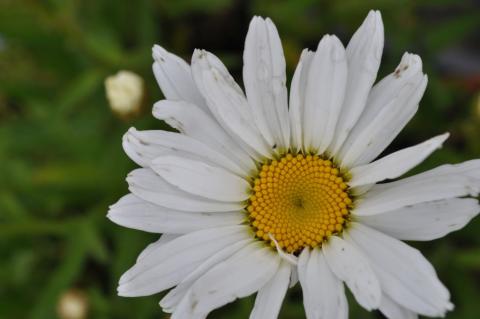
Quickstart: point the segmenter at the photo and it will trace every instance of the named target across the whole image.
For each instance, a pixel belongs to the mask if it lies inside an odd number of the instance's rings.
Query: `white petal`
[[[434,137],[420,144],[400,150],[368,164],[356,167],[351,170],[352,180],[348,183],[352,187],[376,183],[388,179],[392,179],[400,176],[407,172],[427,158],[433,151],[441,147],[444,141],[448,138],[449,134],[445,132],[445,134]]]
[[[480,180],[480,159],[475,159],[456,164],[445,164],[425,172],[401,180],[405,182],[407,181],[411,182],[415,181],[422,180],[428,177],[453,174],[459,174],[470,177],[475,180]]]
[[[158,130],[146,131],[138,131],[134,128],[130,128],[123,138],[123,144],[125,152],[138,164],[145,167],[149,167],[154,159],[161,156],[170,155],[205,161],[223,167],[240,176],[248,176],[249,172],[244,169],[231,159],[207,145],[191,137],[178,133]]]
[[[192,68],[194,79],[201,92],[205,98],[211,112],[224,129],[226,129],[235,140],[242,144],[249,153],[257,159],[261,159],[261,156],[270,156],[273,145],[268,145],[255,124],[254,118],[249,105],[241,89],[236,83],[220,60],[211,53],[204,51],[196,50],[193,55],[192,60]]]
[[[298,282],[299,281],[298,276],[298,267],[293,267],[291,273],[290,279],[289,288],[293,288]]]
[[[367,259],[360,251],[351,244],[337,236],[331,236],[328,243],[324,244],[322,249],[331,270],[339,279],[343,280],[352,292],[358,303],[367,310],[377,309],[380,306],[381,294],[380,284]]]
[[[324,152],[332,142],[336,126],[343,102],[347,78],[347,65],[344,47],[337,37],[327,35],[322,38],[319,44],[310,64],[308,72],[307,85],[305,90],[304,129],[304,144],[307,151],[313,151],[320,154]]]
[[[285,261],[294,266],[296,266],[298,262],[298,257],[297,257],[292,253],[287,253],[284,251],[283,250],[278,243],[278,242],[271,233],[267,234],[269,235],[270,239],[274,242],[276,249],[277,252],[280,257],[281,258]]]
[[[249,319],[277,319],[282,303],[287,291],[290,279],[291,270],[291,266],[287,261],[282,261],[276,273],[265,286],[260,289],[257,294],[254,307],[250,315]]]
[[[216,213],[193,212],[186,212],[178,211],[156,205],[145,201],[132,194],[128,194],[120,199],[118,202],[110,207],[107,217],[114,222],[122,226],[154,233],[166,233],[177,234],[186,233],[206,228],[241,224],[246,217],[240,212],[232,212],[220,214]]]
[[[381,304],[379,310],[389,319],[418,319],[417,314],[403,307],[384,294],[382,298]]]
[[[380,12],[371,10],[368,15],[360,27],[355,33],[347,46],[346,51],[348,67],[348,78],[345,93],[345,97],[331,149],[332,154],[336,154],[359,118],[365,107],[370,90],[376,78],[382,55],[384,40],[384,30]]]
[[[444,165],[417,175],[389,183],[378,184],[371,188],[357,204],[353,212],[355,215],[372,215],[393,210],[410,205],[425,202],[464,196],[477,196],[480,192],[480,160],[474,160],[454,165]]]
[[[348,305],[345,294],[343,283],[333,274],[328,266],[324,256],[317,248],[311,251],[307,248],[302,251],[299,258],[298,271],[303,293],[303,300],[307,319],[348,319]]]
[[[474,217],[480,212],[480,205],[476,199],[466,198],[454,198],[450,199],[422,203],[404,207],[383,213],[369,216],[360,216],[356,217],[359,222],[363,223],[383,232],[398,239],[405,240],[432,240],[442,237],[451,232],[462,228]]]
[[[173,101],[163,100],[156,103],[153,108],[153,115],[157,118],[164,121],[182,133],[200,141],[215,149],[218,152],[223,154],[232,160],[237,162],[244,170],[249,171],[255,168],[255,164],[249,156],[227,133],[223,128],[219,126],[218,122],[196,105],[181,101]]]
[[[217,308],[235,300],[235,299],[245,297],[256,292],[260,289],[271,279],[278,269],[281,259],[269,247],[265,247],[262,243],[255,242],[240,250],[230,258],[218,264],[198,279],[192,287],[187,309],[189,309],[191,314],[200,314],[205,315]],[[185,319],[191,316],[184,316]]]
[[[155,77],[165,97],[170,100],[183,100],[198,105],[207,111],[207,108],[204,100],[197,88],[193,80],[190,67],[184,60],[175,55],[168,52],[160,46],[155,45],[152,50],[152,55],[155,61],[152,66]]]
[[[119,283],[118,292],[120,296],[141,296],[153,294],[169,288],[177,284],[200,265],[205,260],[218,251],[237,242],[248,238],[248,229],[244,226],[231,226],[219,228],[206,229],[184,235],[172,240],[165,244],[158,247],[140,260],[122,276]]]
[[[250,238],[239,241],[220,250],[207,259],[185,278],[160,301],[160,305],[164,311],[170,313],[174,312],[177,306],[186,295],[188,291],[196,280],[197,280],[204,274],[217,264],[225,260],[254,240],[253,238]]]
[[[184,318],[193,319],[206,319],[208,315],[209,314],[197,313],[192,313],[191,306],[192,295],[192,291],[188,290],[176,308],[172,315],[170,319],[186,319]]]
[[[300,151],[303,146],[304,107],[305,99],[305,90],[311,61],[314,53],[306,49],[303,50],[299,61],[293,76],[290,89],[289,111],[291,134],[291,146],[294,151]]]
[[[147,256],[151,253],[155,251],[161,246],[162,246],[176,238],[177,238],[181,235],[175,234],[162,234],[160,238],[156,241],[150,244],[141,252],[137,258],[137,262],[138,262],[142,259]]]
[[[176,156],[163,156],[156,159],[152,162],[152,169],[163,178],[173,185],[183,190],[196,195],[215,200],[229,202],[238,202],[248,199],[249,195],[248,191],[250,187],[249,183],[244,179],[231,173],[224,169],[201,161],[192,160]]]
[[[243,58],[244,63],[243,72],[243,76],[246,95],[254,116],[254,119],[260,131],[270,145],[276,145],[277,149],[286,151],[289,147],[290,133],[288,118],[285,60],[281,43],[277,30],[272,21],[268,17],[265,21],[262,17],[254,17],[251,21],[246,38],[245,47]]]
[[[244,208],[244,203],[223,202],[211,200],[203,197],[197,196],[181,190],[173,186],[163,179],[150,169],[136,169],[127,175],[127,180],[130,192],[147,201],[158,205],[177,210],[197,212],[215,212],[238,211]]]
[[[421,59],[417,55],[405,54],[395,72],[385,78],[373,87],[367,102],[367,106],[355,126],[351,131],[347,139],[341,148],[339,157],[343,166],[352,167],[368,163],[374,159],[385,149],[404,127],[417,111],[419,102],[426,88],[427,78],[423,75]]]
[[[373,267],[381,283],[382,290],[396,302],[401,305],[417,313],[429,316],[444,316],[447,310],[453,309],[453,305],[449,302],[450,296],[448,291],[439,280],[432,266],[423,256],[419,251],[400,241],[358,223],[351,223],[348,235],[355,244],[370,258],[372,267]]]

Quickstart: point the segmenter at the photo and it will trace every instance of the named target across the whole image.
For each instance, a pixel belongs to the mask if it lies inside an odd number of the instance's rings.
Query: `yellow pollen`
[[[344,177],[331,161],[323,159],[318,156],[300,154],[296,155],[288,153],[279,160],[274,160],[262,166],[252,186],[252,193],[246,210],[250,220],[250,224],[254,231],[257,238],[266,242],[274,247],[271,237],[275,239],[280,247],[288,253],[295,253],[308,246],[312,248],[318,246],[331,235],[341,233],[349,217],[349,213],[352,203]]]

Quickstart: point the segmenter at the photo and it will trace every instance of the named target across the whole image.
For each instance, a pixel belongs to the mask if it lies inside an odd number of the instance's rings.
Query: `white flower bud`
[[[145,92],[143,79],[138,75],[130,71],[121,70],[117,74],[107,77],[105,81],[106,95],[113,113],[114,112],[121,116],[126,116],[138,112],[141,106]]]
[[[60,297],[57,306],[57,311],[59,318],[64,319],[82,319],[87,318],[88,307],[88,303],[87,298],[83,292],[73,289],[71,289],[64,292]]]

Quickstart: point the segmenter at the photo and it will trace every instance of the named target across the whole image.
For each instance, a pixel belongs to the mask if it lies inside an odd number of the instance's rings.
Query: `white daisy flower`
[[[461,228],[480,212],[476,197],[480,191],[480,160],[439,167],[414,176],[387,182],[403,175],[441,146],[449,134],[441,135],[376,160],[414,115],[427,84],[420,57],[406,52],[394,72],[373,86],[381,59],[384,37],[380,12],[372,11],[346,47],[333,35],[325,35],[315,51],[304,50],[287,94],[285,61],[279,36],[272,20],[255,17],[251,21],[245,44],[243,75],[245,94],[216,56],[203,50],[195,50],[190,65],[157,45],[153,49],[153,71],[166,99],[154,104],[153,115],[181,132],[128,130],[122,143],[126,152],[140,167],[127,176],[130,192],[111,207],[108,217],[119,225],[164,235],[141,253],[135,265],[120,278],[118,295],[131,297],[150,295],[172,288],[160,302],[160,306],[174,318],[204,318],[213,310],[237,299],[258,293],[250,318],[277,318],[287,289],[300,281],[307,318],[348,318],[348,307],[344,289],[344,283],[361,306],[368,310],[378,309],[390,319],[416,318],[418,314],[437,318],[453,308],[448,290],[439,280],[432,266],[419,251],[400,240],[433,240]]]

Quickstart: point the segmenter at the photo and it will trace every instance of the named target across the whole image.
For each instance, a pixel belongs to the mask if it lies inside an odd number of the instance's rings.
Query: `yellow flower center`
[[[348,219],[352,201],[348,193],[348,187],[342,174],[330,161],[317,156],[299,154],[295,155],[288,153],[279,160],[274,160],[263,165],[254,181],[247,211],[251,225],[257,237],[271,245],[275,245],[271,238],[276,240],[279,246],[288,253],[296,253],[308,246],[312,248],[318,246],[333,234],[341,233]]]

